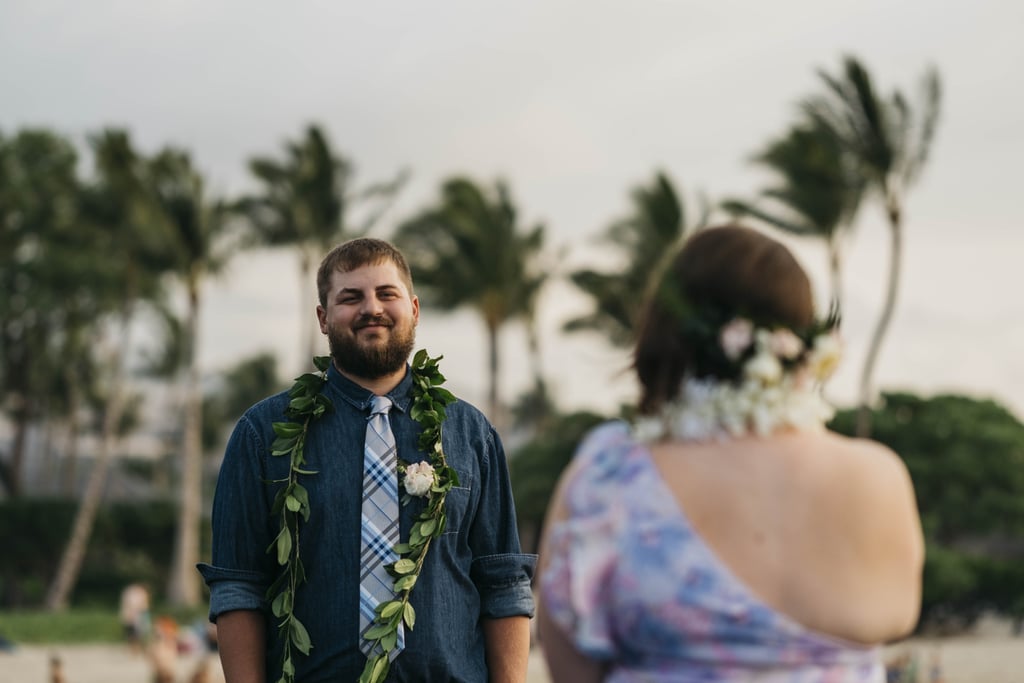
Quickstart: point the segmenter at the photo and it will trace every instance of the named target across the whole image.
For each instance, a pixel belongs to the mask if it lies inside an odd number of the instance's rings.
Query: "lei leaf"
[[[400,623],[410,630],[414,628],[417,613],[409,601],[432,541],[443,533],[446,523],[444,504],[448,491],[459,483],[455,470],[447,465],[441,439],[446,406],[456,400],[452,393],[439,387],[446,380],[437,367],[443,356],[432,358],[421,348],[410,363],[413,382],[410,415],[422,428],[418,443],[419,449],[428,456],[435,473],[434,484],[426,494],[426,504],[413,523],[408,542],[395,544],[394,550],[400,559],[386,568],[395,578],[395,599],[377,605],[375,622],[363,637],[374,642],[374,648],[359,679],[359,683],[380,683],[387,675],[390,665],[389,653],[395,648]],[[312,360],[319,373],[308,373],[298,377],[289,391],[289,404],[285,411],[288,421],[272,423],[275,439],[270,448],[272,456],[289,456],[289,476],[276,482],[284,484],[275,497],[271,514],[280,518],[280,531],[267,549],[284,569],[266,592],[273,615],[279,619],[278,633],[282,643],[282,674],[276,683],[295,683],[294,649],[306,656],[313,647],[308,631],[296,616],[294,610],[296,591],[306,579],[300,553],[300,521],[308,521],[311,510],[308,490],[298,482],[299,475],[312,476],[317,472],[305,469],[304,445],[310,424],[332,408],[331,401],[322,393],[331,361],[330,356],[317,356]]]
[[[300,519],[307,522],[311,511],[308,490],[298,482],[298,475],[313,475],[317,472],[304,469],[304,444],[311,422],[332,408],[331,401],[322,393],[330,357],[316,357],[313,362],[320,374],[308,373],[298,377],[289,392],[290,399],[285,414],[289,421],[271,423],[276,437],[271,447],[272,456],[289,456],[289,472],[275,498],[271,513],[280,517],[280,531],[266,552],[276,555],[277,563],[285,569],[266,592],[266,599],[271,602],[272,614],[279,619],[278,633],[283,642],[282,674],[277,683],[293,683],[295,675],[293,649],[307,656],[313,646],[307,630],[294,613],[295,596],[298,588],[306,579],[300,553]]]

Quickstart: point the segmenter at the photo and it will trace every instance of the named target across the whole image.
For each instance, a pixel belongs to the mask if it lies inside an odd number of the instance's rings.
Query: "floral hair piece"
[[[828,379],[838,364],[842,347],[838,332],[838,316],[831,316],[824,321],[814,323],[811,327],[799,334],[786,327],[763,328],[755,326],[753,322],[743,317],[735,317],[721,328],[718,335],[717,349],[728,361],[737,365],[739,369],[737,376],[742,381],[757,379],[767,383],[777,383],[788,370],[796,369],[801,379],[810,379],[819,384]]]
[[[725,380],[742,381],[747,363],[755,357],[759,358],[754,369],[763,365],[763,370],[772,374],[776,365],[781,365],[784,371],[809,363],[818,381],[824,381],[839,359],[833,357],[830,365],[823,365],[821,356],[831,357],[838,353],[838,332],[840,317],[838,306],[833,304],[825,318],[813,320],[806,328],[796,329],[782,323],[705,301],[698,305],[693,303],[677,288],[666,282],[658,294],[662,305],[677,322],[679,331],[687,341],[692,355],[688,360],[691,374],[696,377],[712,376]]]
[[[820,387],[838,365],[843,347],[838,334],[839,314],[834,307],[824,320],[815,321],[805,329],[795,330],[783,325],[760,325],[744,315],[725,316],[710,310],[702,311],[703,316],[691,308],[680,318],[684,334],[691,343],[691,371],[683,378],[678,396],[661,407],[657,414],[640,418],[634,427],[638,438],[649,441],[671,436],[686,440],[738,437],[752,433],[763,436],[784,428],[819,429],[833,416],[835,410],[820,396]]]

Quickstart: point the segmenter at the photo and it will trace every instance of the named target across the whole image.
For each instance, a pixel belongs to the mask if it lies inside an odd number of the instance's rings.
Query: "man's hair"
[[[364,266],[390,262],[395,265],[411,296],[413,292],[413,283],[410,269],[406,260],[400,251],[391,244],[383,240],[371,238],[357,238],[341,244],[332,249],[322,260],[317,273],[317,284],[320,306],[326,306],[333,272],[349,272]]]
[[[795,330],[805,329],[816,321],[811,284],[804,270],[785,246],[764,234],[742,226],[732,224],[703,230],[689,238],[667,266],[649,295],[641,316],[634,356],[634,367],[641,385],[640,412],[651,413],[678,394],[683,378],[687,376],[723,378],[703,347],[709,343],[706,334],[699,340],[691,331],[705,320],[720,324],[740,315],[763,327],[783,326]]]

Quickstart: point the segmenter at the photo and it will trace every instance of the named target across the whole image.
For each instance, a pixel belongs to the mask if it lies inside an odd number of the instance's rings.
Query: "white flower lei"
[[[820,430],[834,414],[834,408],[821,397],[820,387],[836,366],[841,353],[841,343],[834,329],[817,334],[808,346],[788,328],[756,328],[749,320],[739,317],[722,326],[717,341],[728,360],[739,362],[744,357],[738,382],[709,378],[684,377],[677,399],[664,404],[658,414],[639,418],[634,425],[634,434],[640,441],[652,442],[669,436],[685,440],[706,441],[754,434],[764,436],[783,429]]]

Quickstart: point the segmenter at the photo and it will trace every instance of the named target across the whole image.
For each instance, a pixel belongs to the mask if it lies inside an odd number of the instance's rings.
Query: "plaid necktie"
[[[399,559],[393,548],[399,540],[399,517],[397,471],[397,450],[388,415],[393,403],[388,397],[374,396],[367,425],[364,449],[363,491],[361,527],[360,636],[371,626],[375,618],[375,607],[381,603],[394,598],[393,580],[384,566]],[[404,648],[404,624],[399,624],[397,645],[389,654],[392,660]],[[372,653],[371,642],[360,638],[360,648],[368,657]]]

